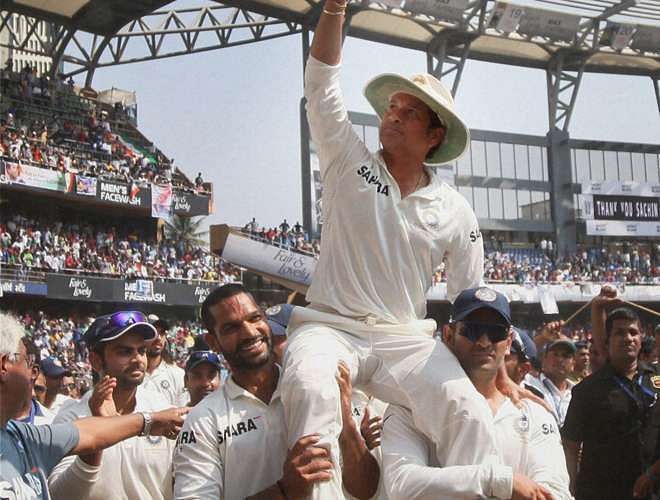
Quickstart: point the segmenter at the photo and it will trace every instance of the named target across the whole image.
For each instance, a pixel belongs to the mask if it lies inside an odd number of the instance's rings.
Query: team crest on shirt
[[[268,308],[265,312],[266,315],[269,316],[274,316],[280,313],[281,309],[281,307],[280,305],[276,305]]]
[[[524,414],[516,421],[515,426],[516,430],[521,433],[527,433],[529,430],[530,426],[529,419],[527,415]]]
[[[162,389],[164,390],[168,390],[170,386],[170,385],[169,381],[165,380],[162,380],[160,384]]]
[[[650,382],[654,389],[660,389],[660,375],[650,376]]]

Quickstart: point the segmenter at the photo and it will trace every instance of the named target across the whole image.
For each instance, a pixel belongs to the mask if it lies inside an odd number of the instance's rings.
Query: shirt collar
[[[438,198],[438,194],[437,190],[442,186],[443,182],[436,173],[435,169],[428,166],[425,163],[423,167],[429,176],[429,183],[428,185],[409,194],[407,197],[416,197],[430,200],[434,200]],[[390,172],[382,155],[382,150],[379,150],[374,156],[379,164],[386,170],[392,181],[396,182]]]
[[[227,395],[229,399],[236,399],[240,397],[256,400],[263,404],[266,404],[254,395],[236,383],[231,375],[226,380],[224,386]],[[281,369],[279,365],[276,364],[279,376],[277,386],[271,398],[271,403],[280,397],[280,384],[282,377]]]

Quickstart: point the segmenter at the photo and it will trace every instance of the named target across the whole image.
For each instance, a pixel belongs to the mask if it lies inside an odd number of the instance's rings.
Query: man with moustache
[[[158,334],[144,314],[138,311],[120,311],[113,314],[97,317],[85,334],[85,340],[89,350],[89,360],[94,371],[101,379],[94,392],[113,391],[110,412],[119,415],[141,412],[145,421],[145,429],[142,434],[117,444],[103,451],[78,457],[67,457],[55,467],[49,479],[49,487],[54,500],[84,499],[89,500],[111,500],[140,499],[167,500],[172,498],[171,460],[176,434],[168,435],[170,439],[149,436],[151,413],[173,406],[160,394],[143,387],[149,344]],[[80,400],[66,406],[55,418],[54,423],[70,422],[90,415],[90,398],[94,397],[91,391]]]
[[[660,407],[657,403],[660,392],[660,370],[657,365],[650,365],[637,361],[643,336],[639,318],[631,309],[622,307],[613,310],[607,315],[604,326],[607,363],[575,386],[562,431],[562,435],[572,487],[577,500],[619,500],[646,499],[659,492],[660,467],[658,451],[660,424]]]
[[[506,297],[492,289],[482,288],[464,290],[456,299],[452,307],[450,325],[443,333],[443,341],[457,358],[473,384],[471,389],[485,399],[491,411],[490,420],[497,442],[499,464],[481,463],[449,466],[445,457],[454,450],[438,447],[415,423],[409,410],[396,405],[390,405],[384,417],[383,448],[383,474],[388,499],[393,500],[492,498],[521,500],[567,500],[571,498],[568,488],[568,475],[557,426],[552,416],[538,404],[525,399],[518,407],[496,387],[496,378],[511,344],[510,324],[510,308]],[[461,446],[471,447],[479,445],[479,436],[473,436],[461,442]],[[496,489],[489,491],[493,466],[497,476]],[[437,422],[438,432],[444,432],[447,427],[447,422]],[[454,402],[460,409],[461,400]]]
[[[176,500],[261,499],[292,499],[307,497],[313,484],[331,479],[328,449],[316,446],[318,435],[303,436],[287,451],[286,430],[279,388],[280,370],[273,356],[270,328],[265,316],[248,291],[241,284],[228,284],[211,291],[202,305],[201,316],[207,331],[205,339],[211,348],[224,356],[231,373],[221,389],[210,394],[191,411],[178,438],[174,459],[175,495]],[[352,427],[344,446],[347,474],[344,478],[349,493],[359,498],[368,498],[376,492],[378,467],[356,430]],[[370,491],[365,491],[363,478],[377,474]]]
[[[184,381],[184,371],[175,364],[169,351],[167,336],[170,326],[165,320],[159,318],[155,315],[149,315],[150,321],[155,328],[158,334],[149,346],[147,353],[147,368],[144,381],[144,387],[162,394],[169,403],[174,406],[181,406],[186,404],[186,400]]]

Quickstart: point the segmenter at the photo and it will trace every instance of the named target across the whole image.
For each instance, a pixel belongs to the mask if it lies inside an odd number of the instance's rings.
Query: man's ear
[[[511,349],[513,337],[512,332],[512,330],[510,329],[508,337],[506,341],[506,355],[511,354]]]
[[[92,368],[95,373],[101,374],[103,370],[103,361],[100,355],[96,352],[89,350],[89,361]]]
[[[8,369],[7,365],[8,361],[8,354],[1,354],[0,357],[0,379],[3,380],[5,379],[8,373]]]
[[[441,336],[444,343],[448,345],[453,345],[454,340],[456,333],[456,324],[444,324],[442,327],[442,334]]]
[[[435,147],[441,144],[444,140],[446,133],[446,129],[442,127],[437,127],[429,130],[429,138],[431,141],[429,148]]]

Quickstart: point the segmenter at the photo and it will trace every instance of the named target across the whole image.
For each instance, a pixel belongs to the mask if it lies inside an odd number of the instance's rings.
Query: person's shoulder
[[[147,411],[158,411],[169,408],[173,406],[166,398],[164,395],[157,391],[146,387],[142,383],[138,388],[136,392],[136,411],[144,410]]]
[[[186,422],[208,421],[219,422],[227,418],[228,404],[223,389],[221,388],[208,395],[194,406],[186,418]]]
[[[79,400],[71,399],[64,405],[59,408],[53,419],[54,424],[66,422],[75,420],[79,418],[91,416],[91,411],[89,407],[89,401],[92,391],[90,391]]]

